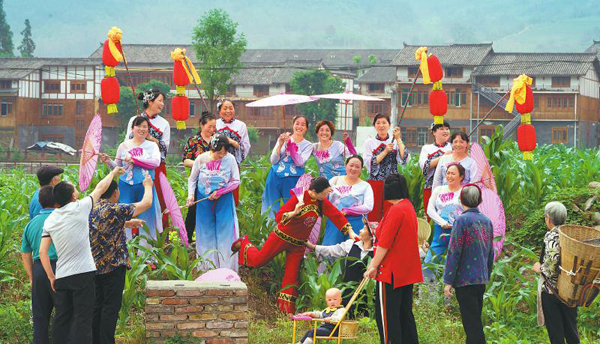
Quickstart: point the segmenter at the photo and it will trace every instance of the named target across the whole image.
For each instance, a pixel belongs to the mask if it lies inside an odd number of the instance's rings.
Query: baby
[[[325,322],[316,328],[316,336],[329,336],[335,328],[336,323],[341,320],[345,312],[345,308],[341,307],[342,299],[342,292],[337,288],[331,288],[326,291],[326,300],[327,308],[322,311],[305,312],[298,315],[308,316],[319,319],[323,319]],[[313,330],[308,330],[302,339],[296,344],[312,344],[314,332]]]

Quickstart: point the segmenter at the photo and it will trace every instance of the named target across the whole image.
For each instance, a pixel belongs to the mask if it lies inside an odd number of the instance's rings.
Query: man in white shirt
[[[112,172],[100,181],[88,197],[78,201],[79,194],[73,185],[67,182],[61,182],[54,187],[53,194],[58,207],[45,221],[40,248],[40,259],[50,282],[51,287],[56,293],[56,309],[53,332],[53,342],[58,343],[92,344],[92,328],[93,310],[95,302],[95,286],[94,279],[96,267],[90,246],[89,229],[88,224],[89,216],[94,204],[106,190],[113,179],[118,177],[124,173],[123,167],[116,167]],[[53,242],[58,256],[55,275],[51,267],[48,250]]]

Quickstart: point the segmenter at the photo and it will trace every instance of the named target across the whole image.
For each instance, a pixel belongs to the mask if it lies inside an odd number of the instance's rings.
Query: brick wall
[[[175,335],[196,337],[204,340],[206,344],[243,344],[248,343],[248,293],[246,285],[241,282],[206,282],[184,281],[148,281],[146,287],[145,326],[148,343],[164,343],[166,339]]]

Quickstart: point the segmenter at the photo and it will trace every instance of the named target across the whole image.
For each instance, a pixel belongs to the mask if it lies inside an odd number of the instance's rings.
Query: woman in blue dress
[[[216,268],[226,268],[236,271],[238,270],[237,255],[232,256],[230,248],[232,244],[239,236],[239,228],[234,199],[232,192],[240,185],[240,177],[237,162],[234,156],[227,151],[229,145],[227,137],[221,134],[213,135],[210,144],[210,151],[201,154],[195,160],[188,181],[188,193],[187,204],[191,205],[197,195],[196,213],[196,246],[197,254],[212,262]]]
[[[345,165],[346,158],[357,153],[353,145],[348,134],[344,133],[343,138],[343,143],[332,139],[335,129],[334,124],[329,121],[320,121],[316,124],[315,129],[319,142],[313,144],[313,154],[319,168],[319,176],[323,176],[329,180],[334,177],[346,174]]]
[[[301,175],[304,174],[306,161],[310,158],[313,147],[311,143],[307,140],[304,137],[308,129],[308,120],[303,116],[296,116],[293,120],[293,133],[285,132],[279,136],[277,143],[272,152],[270,158],[272,165],[268,174],[264,191],[262,198],[262,214],[270,210],[270,217],[275,219],[275,215],[281,206],[281,201],[286,202],[290,199],[290,190],[296,187],[296,183]]]
[[[374,202],[373,190],[370,184],[360,178],[363,166],[363,160],[361,156],[357,155],[352,155],[346,160],[345,169],[345,175],[336,176],[329,181],[332,188],[329,198],[330,202],[345,216],[355,232],[359,232],[363,227],[362,216],[371,212],[373,208]],[[326,224],[322,245],[336,245],[348,239],[348,235],[342,233],[328,220]]]
[[[153,179],[155,174],[155,169],[159,167],[161,163],[161,153],[158,145],[154,141],[145,140],[149,132],[149,121],[146,117],[138,116],[133,119],[131,129],[133,136],[131,139],[127,139],[119,145],[116,155],[116,161],[112,161],[106,154],[100,154],[101,161],[113,168],[117,166],[123,167],[126,171],[119,179],[119,203],[136,203],[142,200],[144,193],[143,180],[148,173]],[[148,231],[147,233],[139,232],[156,240],[156,233],[163,230],[161,218],[161,210],[155,186],[153,186],[153,197],[152,206],[147,210],[139,215],[138,218],[144,221]],[[126,228],[126,235],[128,240],[133,237],[132,228]],[[145,239],[141,242],[145,245]]]

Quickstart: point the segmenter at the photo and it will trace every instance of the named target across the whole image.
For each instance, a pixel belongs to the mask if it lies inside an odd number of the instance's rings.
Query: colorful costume
[[[434,143],[432,144],[425,145],[422,147],[419,159],[419,163],[422,173],[425,178],[425,182],[423,188],[423,208],[426,213],[427,211],[428,205],[430,197],[431,197],[433,181],[434,176],[437,166],[434,168],[430,168],[431,161],[443,156],[447,152],[452,150],[452,145],[447,141],[446,144],[441,146]]]
[[[290,217],[288,213],[293,212],[299,200],[293,192],[290,199],[279,210],[276,215],[278,226],[269,236],[260,250],[252,245],[246,237],[242,241],[239,256],[239,264],[251,267],[259,267],[265,265],[281,252],[286,252],[285,272],[283,277],[282,288],[277,301],[279,307],[283,312],[294,313],[295,309],[295,299],[298,293],[300,268],[305,249],[304,244],[308,238],[315,223],[320,216],[325,215],[345,234],[351,229],[351,225],[333,204],[327,200],[318,201],[311,198],[307,190],[300,198],[304,205],[296,216]]]
[[[188,198],[196,197],[200,199],[210,196],[215,190],[219,198],[215,200],[206,200],[199,202],[196,206],[196,249],[199,256],[203,256],[213,262],[216,268],[227,268],[237,271],[237,257],[230,255],[230,248],[232,244],[239,236],[239,228],[232,191],[239,186],[240,180],[238,165],[233,155],[229,153],[220,160],[212,160],[210,152],[205,152],[197,157],[192,168],[188,182]],[[214,251],[206,256],[208,250]]]
[[[305,170],[304,165],[311,155],[313,147],[309,141],[304,139],[298,143],[291,140],[282,145],[280,152],[276,151],[277,145],[273,150],[270,159],[272,166],[268,174],[264,191],[262,198],[262,207],[261,212],[266,213],[270,207],[271,217],[279,211],[281,199],[285,204],[290,198],[290,190],[296,187],[296,183]]]
[[[329,180],[334,177],[346,174],[345,167],[345,159],[351,155],[356,154],[356,150],[353,145],[350,139],[348,138],[345,144],[339,141],[333,141],[329,148],[320,151],[320,143],[313,143],[313,154],[317,163],[319,171],[319,176],[323,176]]]
[[[147,173],[153,178],[155,177],[155,171],[161,163],[159,147],[153,142],[149,141],[145,141],[139,146],[134,146],[131,140],[127,140],[119,145],[116,156],[116,163],[111,161],[110,165],[112,169],[117,165],[125,168],[125,174],[120,176],[119,181],[120,203],[136,203],[142,200],[144,193],[144,187],[142,183]],[[156,190],[156,186],[153,186],[153,193],[152,206],[144,212],[138,215],[139,219],[144,220],[149,232],[147,234],[149,237],[156,238],[156,232],[162,232],[163,228],[161,220],[161,210]],[[132,232],[130,228],[126,228],[126,234],[128,240],[132,238]],[[132,157],[133,163],[128,163],[124,160],[128,157]]]
[[[409,154],[406,148],[402,157],[396,142],[393,150],[389,152],[383,160],[378,165],[376,160],[378,155],[384,151],[387,144],[391,143],[393,139],[390,134],[384,140],[378,137],[374,138],[370,138],[365,141],[363,152],[363,158],[369,177],[368,181],[371,185],[374,193],[374,204],[372,212],[369,213],[369,221],[379,222],[383,215],[383,187],[385,179],[392,174],[399,174],[398,167],[398,163],[406,164]]]
[[[217,133],[218,132],[235,141],[241,146],[238,150],[232,146],[229,147],[228,152],[234,156],[239,166],[248,156],[251,146],[246,125],[244,122],[236,119],[232,119],[226,122],[220,117],[216,122]]]
[[[448,225],[453,225],[455,220],[462,212],[462,207],[460,201],[461,188],[456,191],[450,191],[447,185],[438,187],[433,190],[432,196],[428,206],[427,213],[430,218],[435,221],[433,240],[424,262],[429,263],[433,261],[435,254],[437,263],[441,262],[440,258],[446,250],[448,246],[452,228],[444,229],[441,226]],[[435,278],[431,270],[425,269],[425,277],[429,282],[433,282]]]
[[[459,161],[454,162],[452,155],[442,156],[439,161],[434,176],[433,180],[432,189],[442,185],[447,185],[446,174],[448,167],[452,164],[458,163],[465,168],[465,175],[462,184],[465,185],[471,182],[473,178],[477,175],[478,171],[478,167],[475,161],[471,158],[467,156],[463,159]]]
[[[183,155],[182,162],[187,159],[194,160],[201,154],[210,150],[209,142],[203,139],[199,131],[199,133],[189,138],[187,142],[183,148]],[[195,230],[196,218],[196,205],[194,204],[188,208],[188,210],[185,221],[185,224],[189,243],[192,243],[193,234]],[[198,199],[196,194],[196,199]]]
[[[333,177],[330,181],[332,191],[329,196],[329,200],[336,208],[344,213],[354,232],[357,233],[363,228],[362,215],[372,212],[374,202],[373,191],[370,184],[362,180],[358,183],[353,185],[348,185],[345,176]],[[333,223],[328,220],[326,224],[322,245],[334,245],[342,242],[348,239],[348,236],[341,233],[335,229]]]
[[[163,173],[166,177],[166,167],[165,162],[170,143],[170,124],[166,119],[158,115],[151,117],[144,112],[140,116],[148,118],[150,124],[149,127],[149,134],[158,141],[158,146],[160,150],[160,164],[154,171],[153,179],[161,210],[165,210],[166,208],[162,192],[162,190],[158,174]],[[132,124],[135,117],[133,117],[128,121],[126,138],[133,139]],[[168,226],[168,215],[166,214],[162,216],[162,222],[163,226]]]

